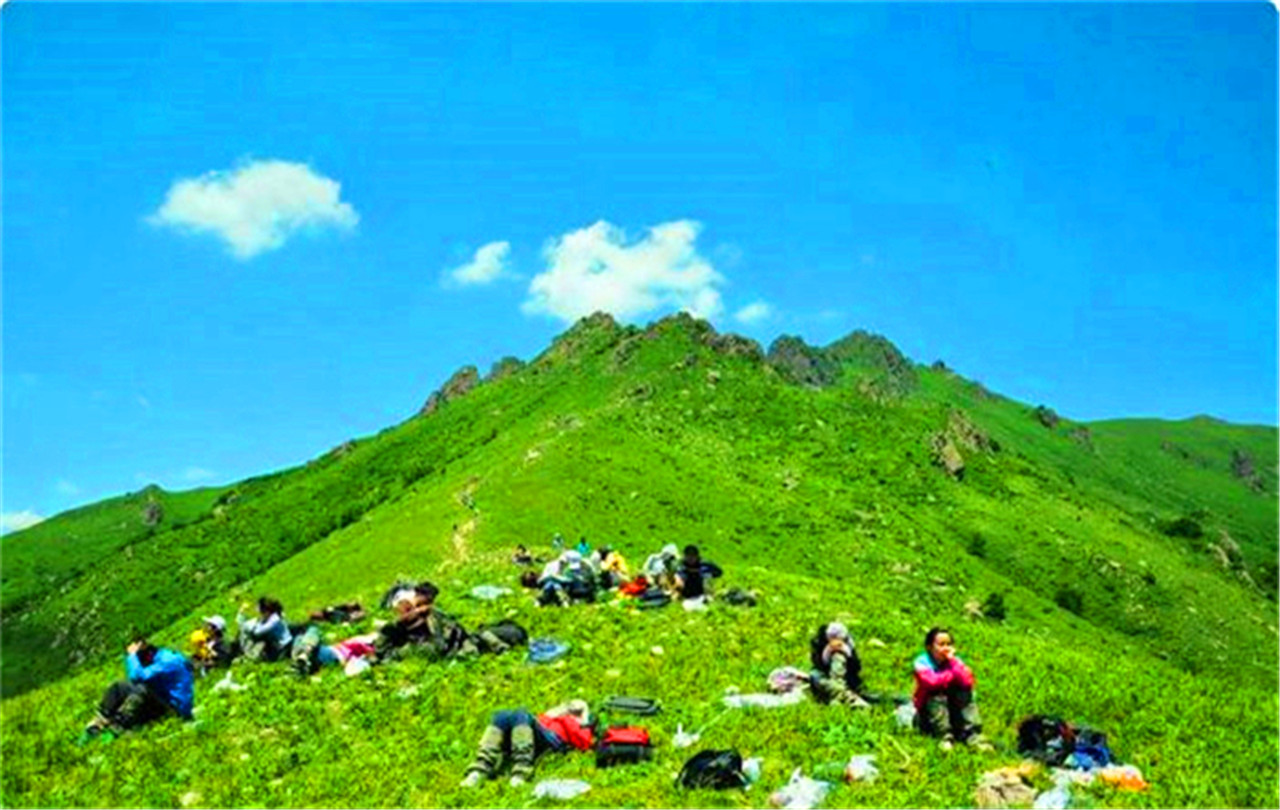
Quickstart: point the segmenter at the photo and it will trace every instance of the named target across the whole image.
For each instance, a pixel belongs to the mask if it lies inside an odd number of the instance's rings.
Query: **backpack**
[[[653,699],[621,696],[612,696],[603,704],[602,711],[615,711],[645,716],[655,715],[661,711],[661,707],[658,701]]]
[[[1018,726],[1018,751],[1023,755],[1051,766],[1060,766],[1068,759],[1075,749],[1075,733],[1071,725],[1059,717],[1044,715],[1034,715],[1023,720]]]
[[[684,764],[677,779],[678,784],[689,789],[705,788],[716,789],[741,788],[747,786],[747,780],[742,771],[743,761],[737,750],[714,750],[708,749],[697,753]]]
[[[570,645],[551,638],[539,638],[532,641],[529,646],[528,660],[532,663],[549,663],[561,657],[569,651]]]
[[[648,731],[642,727],[626,726],[614,726],[607,729],[597,745],[596,767],[605,768],[623,764],[631,764],[649,760],[651,756],[651,745]]]

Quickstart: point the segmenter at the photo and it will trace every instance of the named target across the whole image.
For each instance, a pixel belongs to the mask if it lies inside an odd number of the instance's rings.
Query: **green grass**
[[[659,697],[668,711],[649,722],[659,747],[652,764],[597,772],[589,757],[572,755],[542,763],[539,776],[581,776],[594,786],[575,806],[760,806],[791,771],[876,752],[885,775],[876,784],[838,787],[827,806],[963,806],[980,772],[1013,761],[1014,727],[1026,713],[1056,712],[1107,730],[1121,759],[1141,766],[1153,786],[1147,794],[1098,791],[1087,800],[1101,806],[1274,806],[1277,800],[1277,644],[1274,594],[1242,580],[1276,554],[1275,430],[1210,423],[1118,422],[1091,426],[1090,447],[1070,437],[1074,422],[1046,430],[1019,403],[976,395],[973,385],[942,371],[902,368],[874,338],[841,342],[830,355],[844,375],[826,390],[795,387],[753,359],[713,351],[702,324],[674,317],[643,331],[583,321],[523,370],[303,468],[236,487],[239,499],[193,523],[130,541],[135,555],[43,590],[10,568],[6,537],[5,587],[35,592],[4,625],[5,670],[41,687],[2,702],[5,806],[174,806],[189,792],[209,806],[529,806],[529,795],[495,783],[471,794],[456,788],[490,711],[626,693]],[[443,604],[471,625],[511,615],[537,635],[555,635],[575,645],[562,666],[530,667],[518,655],[437,664],[410,657],[349,681],[337,672],[300,682],[281,667],[236,665],[249,690],[229,695],[198,687],[198,723],[165,725],[105,746],[76,747],[73,740],[118,667],[117,652],[134,626],[179,647],[200,616],[271,592],[292,614],[353,598],[371,605],[397,576],[430,577],[443,587]],[[805,664],[808,638],[819,622],[844,619],[858,639],[871,689],[904,693],[910,690],[909,664],[930,624],[951,624],[979,680],[979,700],[998,753],[942,752],[894,723],[887,708],[858,713],[810,704],[768,711],[723,712],[719,701],[728,686],[759,692],[773,667]],[[523,593],[492,605],[464,598],[476,583],[515,584],[507,556],[517,542],[542,551],[555,531],[620,547],[634,565],[666,542],[694,542],[729,572],[721,585],[758,588],[766,597],[758,608],[639,612],[606,605],[538,611]],[[667,744],[677,725],[709,726],[701,743],[765,757],[764,783],[748,794],[678,793],[670,779],[688,754]],[[997,452],[964,449],[966,473],[956,482],[932,463],[930,440],[958,410],[1001,445]],[[1225,528],[1242,548],[1241,566],[1227,571],[1201,546],[1160,532],[1160,521],[1193,514],[1212,532]],[[65,649],[40,650],[50,628],[89,602],[96,612],[74,637],[82,663],[68,669]],[[1264,481],[1261,496],[1230,475],[1231,449],[1250,452]],[[967,616],[965,607],[1002,593],[1009,617],[1000,624]]]

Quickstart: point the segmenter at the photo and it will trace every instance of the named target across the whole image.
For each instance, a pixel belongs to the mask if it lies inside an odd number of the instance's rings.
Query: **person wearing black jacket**
[[[694,599],[707,595],[706,580],[720,577],[723,573],[722,569],[714,563],[702,560],[697,546],[690,544],[685,547],[682,561],[675,575],[675,586],[681,599]]]
[[[821,701],[838,703],[857,708],[869,705],[863,695],[864,687],[861,677],[861,663],[847,628],[838,621],[821,626],[811,642],[811,662],[814,668],[811,678],[811,684],[814,697]]]

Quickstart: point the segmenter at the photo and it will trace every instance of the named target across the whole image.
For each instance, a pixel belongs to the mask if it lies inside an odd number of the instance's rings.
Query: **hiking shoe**
[[[509,781],[509,785],[514,788],[519,787],[525,784],[526,780],[523,776],[519,775],[512,775]]]
[[[470,771],[464,778],[459,785],[464,788],[474,788],[478,786],[483,778],[483,774],[478,771]]]

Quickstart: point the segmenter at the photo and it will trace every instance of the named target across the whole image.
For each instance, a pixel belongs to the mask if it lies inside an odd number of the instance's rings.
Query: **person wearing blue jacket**
[[[193,667],[181,653],[163,648],[158,648],[146,641],[138,641],[128,645],[125,663],[127,679],[112,684],[105,693],[96,716],[86,728],[82,739],[90,739],[106,732],[115,735],[160,719],[172,712],[184,719],[191,719],[193,707]]]

